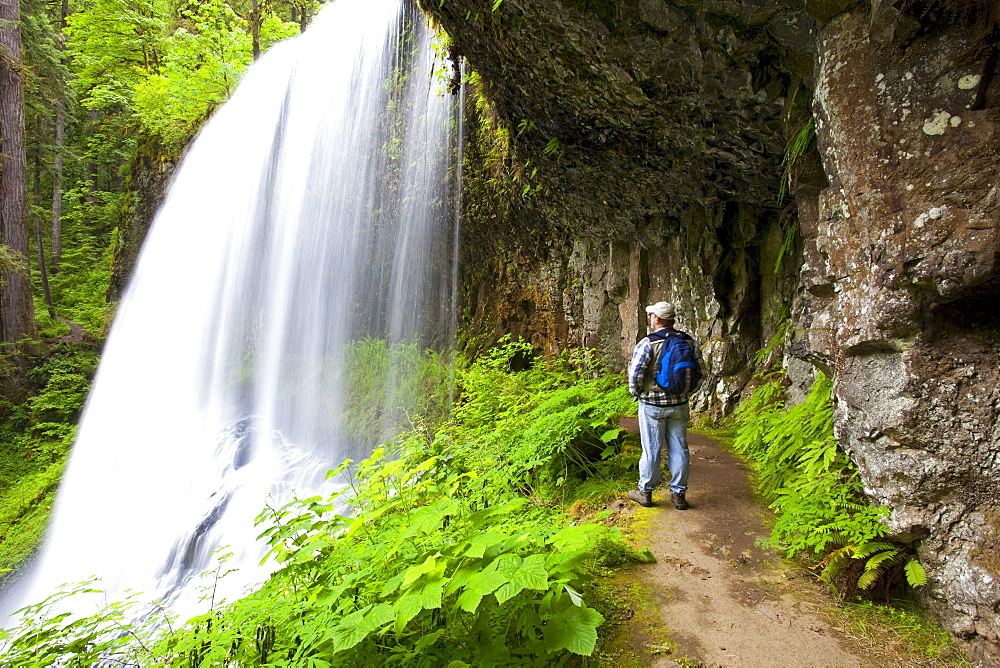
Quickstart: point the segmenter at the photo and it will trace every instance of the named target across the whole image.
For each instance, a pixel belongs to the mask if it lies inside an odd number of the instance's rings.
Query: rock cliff
[[[753,354],[768,347],[788,366],[793,396],[807,387],[813,367],[834,377],[837,438],[858,465],[871,497],[892,508],[891,527],[901,539],[914,542],[930,574],[927,601],[980,662],[1000,662],[1000,291],[997,161],[997,20],[994,3],[965,0],[507,0],[437,0],[426,5],[475,72],[466,189],[465,304],[472,345],[509,331],[526,336],[539,348],[594,347],[619,368],[644,327],[643,305],[663,298],[676,302],[682,310],[681,325],[703,341],[712,379],[699,407],[716,415],[727,413],[745,392],[762,360]]]

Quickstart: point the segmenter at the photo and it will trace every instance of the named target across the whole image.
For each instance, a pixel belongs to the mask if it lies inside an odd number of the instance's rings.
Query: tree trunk
[[[53,169],[53,179],[51,205],[51,270],[53,274],[58,273],[61,260],[61,220],[62,198],[63,162],[64,128],[65,124],[65,104],[60,100],[56,105]]]
[[[253,59],[256,63],[260,55],[260,45],[259,38],[261,22],[261,16],[259,4],[259,0],[253,0],[250,21],[252,39]]]
[[[41,165],[42,161],[41,150],[42,125],[41,120],[36,119],[36,144],[34,154],[33,187],[33,200],[34,210],[30,215],[33,228],[36,253],[44,297],[50,317],[54,319],[56,316],[52,299],[46,268],[45,251],[39,216],[41,209]]]
[[[62,209],[63,164],[63,149],[65,141],[65,102],[61,99],[56,102],[55,133],[55,143],[53,161],[53,180],[51,210],[51,274],[57,274],[61,265],[62,235],[61,217]],[[66,30],[69,10],[69,0],[62,0],[59,26],[61,31]],[[64,66],[68,65],[68,59],[63,57],[61,61]],[[64,49],[62,39],[58,43],[60,49]]]
[[[20,9],[18,0],[0,0],[0,241],[28,261],[28,223],[26,195],[27,172],[25,151],[24,94],[21,73]],[[0,342],[14,342],[36,333],[29,272],[6,271],[3,277],[3,285],[0,289]]]
[[[98,171],[98,165],[93,155],[88,163],[88,193],[84,199],[88,204],[92,204],[97,201],[96,193],[97,189]],[[90,129],[91,132],[96,132],[97,125],[100,118],[100,112],[96,109],[90,109],[89,113]]]

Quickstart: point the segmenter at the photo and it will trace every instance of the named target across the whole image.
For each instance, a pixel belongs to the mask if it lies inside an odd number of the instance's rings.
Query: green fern
[[[778,201],[783,200],[787,192],[787,188],[790,184],[792,170],[796,162],[812,147],[816,140],[816,130],[814,117],[810,115],[799,127],[786,146],[785,153],[782,163],[785,167],[779,188]]]
[[[915,556],[907,561],[904,567],[904,571],[908,584],[913,587],[923,586],[927,584],[927,575],[925,569]]]
[[[885,540],[888,530],[885,524],[888,509],[871,504],[866,498],[856,468],[834,439],[831,397],[832,384],[824,375],[819,375],[807,400],[794,406],[785,406],[780,372],[772,372],[737,411],[734,448],[749,459],[755,469],[757,486],[777,515],[768,544],[783,549],[788,557],[810,552],[821,557],[814,569],[820,570],[822,579],[830,583],[852,562],[863,561],[863,569],[852,586],[865,592],[883,578],[893,579],[889,572],[901,568],[909,585],[914,587],[926,584],[926,574],[914,555],[913,547]]]

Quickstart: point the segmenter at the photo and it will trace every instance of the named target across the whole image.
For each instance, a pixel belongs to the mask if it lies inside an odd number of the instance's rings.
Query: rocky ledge
[[[451,35],[454,48],[481,77],[469,112],[480,125],[469,146],[466,306],[470,331],[487,339],[503,332],[523,334],[540,348],[593,347],[618,367],[644,327],[642,305],[658,299],[673,300],[683,308],[682,324],[704,342],[713,375],[700,407],[720,415],[729,411],[746,391],[759,364],[753,355],[787,326],[782,354],[796,395],[807,385],[813,367],[835,378],[836,435],[858,465],[872,500],[889,505],[896,537],[914,543],[930,575],[927,601],[981,663],[1000,662],[1000,257],[997,163],[997,20],[995,3],[969,0],[502,0],[432,0],[425,8]]]

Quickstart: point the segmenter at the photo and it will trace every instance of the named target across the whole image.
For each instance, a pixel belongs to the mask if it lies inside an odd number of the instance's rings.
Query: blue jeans
[[[638,417],[643,451],[639,464],[639,491],[652,491],[660,479],[661,457],[661,450],[665,440],[668,447],[668,466],[671,474],[670,485],[671,492],[682,493],[687,490],[689,470],[689,452],[686,437],[686,429],[689,416],[689,404],[664,407],[655,406],[640,401],[638,407]]]

